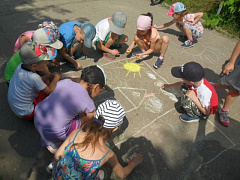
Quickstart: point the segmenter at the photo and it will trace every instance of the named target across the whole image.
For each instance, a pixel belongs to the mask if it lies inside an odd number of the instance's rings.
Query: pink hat
[[[138,17],[137,24],[137,29],[140,30],[147,30],[151,28],[151,20],[152,22],[151,17],[143,15],[141,15]]]

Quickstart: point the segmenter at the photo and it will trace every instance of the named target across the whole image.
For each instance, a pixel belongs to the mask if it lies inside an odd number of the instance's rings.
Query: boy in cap
[[[213,114],[216,112],[218,105],[218,97],[216,92],[214,88],[204,77],[204,71],[203,67],[199,64],[195,62],[189,62],[177,67],[173,67],[171,70],[172,75],[177,78],[180,78],[184,81],[174,83],[172,84],[163,84],[161,88],[165,89],[175,87],[180,87],[185,88],[186,92],[185,96],[191,99],[186,99],[187,101],[186,101],[182,98],[185,102],[181,102],[181,108],[186,112],[179,116],[182,121],[187,122],[195,122],[199,121],[200,117],[203,117],[205,119],[209,116],[207,115]],[[185,85],[185,87],[183,86],[181,85]],[[187,102],[187,104],[183,104],[186,103]]]
[[[119,51],[115,48],[119,48],[121,44],[128,41],[128,37],[127,36],[123,34],[124,29],[127,22],[127,18],[125,14],[121,12],[115,12],[112,16],[104,19],[97,23],[96,28],[96,35],[94,39],[93,38],[93,42],[96,46],[96,48],[102,51],[101,55],[105,57],[108,59],[115,59],[115,57],[119,55]]]
[[[7,84],[9,85],[9,83],[15,71],[15,70],[20,63],[22,63],[21,59],[19,55],[19,48],[26,42],[32,41],[42,45],[45,46],[48,52],[48,60],[54,60],[57,54],[57,50],[55,49],[59,49],[62,48],[62,43],[58,40],[60,36],[57,26],[51,21],[45,21],[41,24],[38,25],[39,29],[35,31],[29,31],[25,32],[22,34],[20,36],[17,40],[14,47],[13,55],[9,61],[8,62],[5,69],[4,76],[5,79]],[[50,73],[47,67],[46,69],[42,71],[42,75],[46,75],[50,74]]]
[[[8,94],[8,101],[11,108],[14,113],[18,116],[25,120],[33,120],[35,106],[40,102],[48,95],[53,91],[56,86],[56,83],[61,79],[61,75],[57,74],[52,75],[48,75],[40,77],[36,72],[37,71],[41,72],[46,69],[49,53],[45,47],[41,45],[34,42],[28,42],[23,44],[19,51],[19,55],[21,59],[22,63],[18,65],[12,78],[9,85]],[[53,78],[52,83],[48,86],[43,82],[48,79]],[[44,93],[39,93],[41,91]]]
[[[70,67],[74,67],[78,70],[82,68],[81,64],[74,59],[82,58],[80,59],[85,59],[88,54],[87,55],[86,47],[91,49],[92,45],[92,40],[95,36],[96,32],[95,27],[90,23],[84,23],[82,24],[78,22],[72,21],[62,24],[59,28],[60,36],[60,40],[63,44],[63,46],[59,51],[60,54],[70,63],[69,65]],[[76,50],[80,47],[81,44],[82,46],[80,51],[80,55]]]

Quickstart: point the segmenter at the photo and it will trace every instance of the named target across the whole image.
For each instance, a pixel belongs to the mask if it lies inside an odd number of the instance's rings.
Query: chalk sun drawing
[[[128,76],[130,72],[132,72],[134,76],[134,78],[136,77],[136,73],[140,74],[139,75],[139,77],[141,77],[141,73],[140,72],[141,68],[145,69],[144,67],[140,67],[144,65],[145,64],[140,64],[134,63],[135,59],[133,61],[129,62],[128,61],[127,59],[125,63],[120,62],[118,63],[123,64],[123,67],[118,67],[116,68],[126,69],[128,71],[126,75],[126,77]]]

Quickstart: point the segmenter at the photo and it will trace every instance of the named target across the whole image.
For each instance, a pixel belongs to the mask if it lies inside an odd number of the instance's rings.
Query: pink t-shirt
[[[17,40],[14,46],[13,54],[14,54],[19,50],[22,45],[21,38],[23,36],[27,36],[32,42],[32,36],[35,31],[27,31],[23,33],[22,33]]]
[[[183,22],[184,23],[189,23],[190,21],[190,23],[194,21],[195,17],[195,14],[188,14],[184,17]],[[199,30],[199,32],[203,33],[204,28],[203,27],[200,21],[199,21],[193,25]]]

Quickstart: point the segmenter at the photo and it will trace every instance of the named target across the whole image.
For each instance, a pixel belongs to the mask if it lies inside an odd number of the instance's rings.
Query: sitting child
[[[153,67],[157,69],[163,64],[164,56],[167,50],[169,40],[168,36],[166,36],[160,37],[160,36],[156,29],[152,27],[153,17],[151,13],[146,13],[148,14],[142,14],[138,17],[137,24],[137,30],[135,34],[134,40],[129,47],[126,52],[128,54],[131,52],[136,43],[141,50],[141,51],[132,53],[137,57],[135,58],[140,59],[154,52],[161,52],[160,56],[157,59]]]
[[[60,36],[60,40],[63,44],[63,46],[59,51],[59,52],[68,62],[70,67],[74,67],[78,70],[82,68],[81,64],[77,61],[75,60],[79,58],[84,59],[85,59],[87,55],[86,47],[89,48],[93,47],[92,46],[92,40],[95,36],[96,31],[94,26],[90,23],[84,23],[82,24],[78,22],[72,21],[62,24],[59,28]],[[76,50],[81,46],[80,55]]]
[[[119,55],[119,51],[115,48],[119,48],[121,44],[128,41],[128,37],[127,36],[123,34],[124,29],[127,22],[127,18],[125,14],[121,12],[115,12],[112,16],[104,19],[97,23],[96,28],[96,35],[94,39],[93,38],[93,42],[96,46],[96,50],[97,49],[101,50],[101,54],[108,59],[115,59],[115,57]]]
[[[103,69],[101,67],[94,65],[96,66],[90,66],[83,69],[80,79],[80,82],[74,82],[69,79],[65,79],[58,82],[56,88],[49,97],[36,106],[36,112],[34,118],[34,122],[35,126],[39,133],[41,137],[42,146],[45,146],[51,153],[55,153],[60,144],[61,144],[74,129],[80,128],[81,124],[82,124],[92,118],[95,112],[95,106],[92,98],[96,97],[106,84],[106,76]]]
[[[59,64],[55,61],[54,57],[55,58],[57,54],[57,50],[55,49],[59,49],[62,48],[62,43],[58,40],[60,36],[57,26],[51,21],[45,21],[41,24],[38,25],[39,29],[35,31],[28,31],[20,35],[20,36],[17,40],[14,47],[13,55],[9,61],[8,62],[6,66],[4,74],[4,78],[7,84],[9,85],[9,83],[15,71],[15,70],[20,63],[22,63],[21,59],[19,56],[19,49],[22,45],[23,44],[27,42],[32,41],[42,45],[46,47],[46,49],[52,53],[48,53],[48,59],[46,60],[52,60],[55,65],[57,66]],[[43,72],[42,70],[42,75],[49,75],[50,73],[47,67]]]
[[[51,74],[44,76],[40,77],[36,72],[36,71],[40,72],[46,69],[48,57],[52,52],[48,51],[45,46],[32,42],[27,42],[20,48],[19,55],[21,59],[22,63],[18,65],[12,78],[9,85],[8,94],[8,101],[11,108],[14,113],[18,116],[25,120],[32,120],[34,115],[35,106],[45,98],[45,97],[51,93],[56,86],[56,83],[61,79],[61,75],[56,73],[49,87],[43,82],[48,79],[54,76]],[[41,91],[44,93],[39,93]]]
[[[187,10],[186,12],[186,8],[183,3],[179,2],[177,2],[173,4],[171,8],[168,12],[167,14],[170,15],[172,15],[173,19],[173,20],[169,22],[159,26],[153,26],[157,29],[160,29],[171,26],[172,24],[176,23],[176,27],[182,32],[184,37],[186,40],[182,46],[183,47],[192,47],[193,45],[193,37],[198,38],[200,38],[201,37],[203,33],[203,29],[204,29],[200,21],[200,20],[203,15],[203,13],[202,12],[190,14]]]
[[[108,100],[100,104],[95,114],[93,119],[89,120],[82,130],[80,129],[74,130],[61,146],[56,153],[54,157],[58,162],[52,173],[54,179],[95,179],[100,169],[105,163],[109,163],[113,170],[120,178],[124,178],[129,175],[134,168],[142,162],[143,158],[141,154],[136,155],[132,160],[130,160],[127,166],[123,168],[119,162],[116,155],[110,148],[106,141],[111,137],[113,132],[116,131],[123,121],[125,116],[125,112],[123,108],[120,103],[115,100]]]
[[[199,64],[195,62],[189,62],[179,67],[173,67],[171,71],[172,75],[177,78],[181,78],[183,81],[178,82],[171,84],[164,84],[160,87],[164,89],[175,87],[181,87],[184,83],[189,86],[189,90],[187,90],[186,95],[186,96],[190,98],[189,104],[185,105],[181,107],[185,112],[184,114],[180,115],[180,119],[185,122],[197,122],[201,118],[207,119],[207,118],[209,114],[213,114],[216,112],[218,105],[218,97],[216,92],[214,88],[204,77],[204,71],[203,67]],[[196,108],[198,109],[200,113],[194,113],[196,112]],[[190,106],[190,110],[188,109]],[[191,111],[193,112],[188,112]]]

